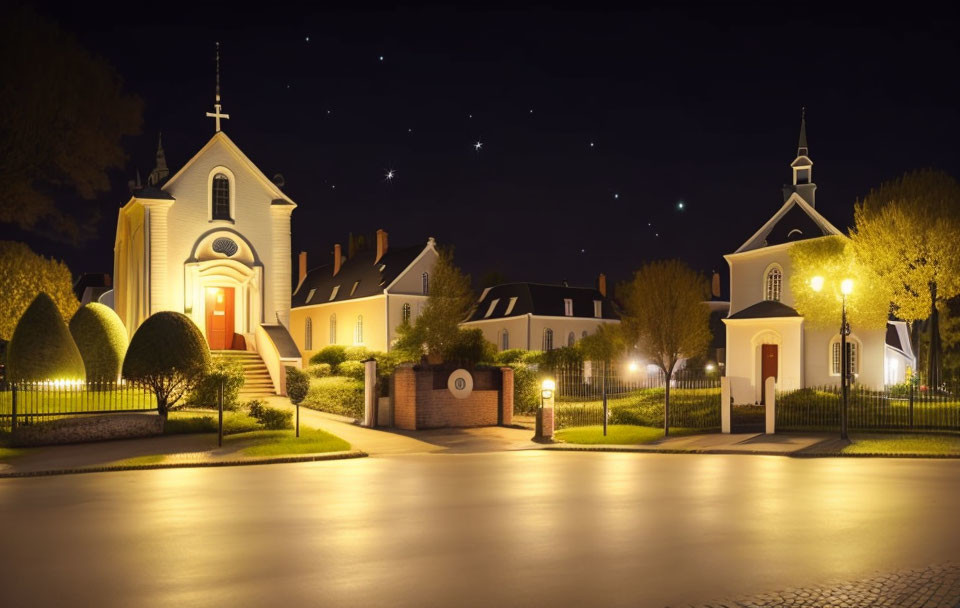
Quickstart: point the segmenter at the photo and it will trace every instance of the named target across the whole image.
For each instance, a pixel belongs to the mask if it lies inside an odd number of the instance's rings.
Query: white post
[[[721,432],[727,434],[731,433],[731,410],[730,387],[729,378],[725,376],[720,378],[721,386]]]
[[[766,402],[765,411],[765,434],[775,434],[775,399],[776,381],[774,377],[770,376],[765,381],[765,398]]]
[[[376,413],[377,399],[376,382],[377,378],[376,367],[376,360],[371,358],[365,361],[365,381],[364,420],[363,425],[370,428],[376,427]]]

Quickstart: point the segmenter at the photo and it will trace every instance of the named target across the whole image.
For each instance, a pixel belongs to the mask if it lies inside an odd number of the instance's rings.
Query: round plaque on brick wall
[[[459,369],[450,374],[448,381],[448,388],[455,398],[462,399],[469,397],[473,389],[473,378],[469,371],[465,369]]]

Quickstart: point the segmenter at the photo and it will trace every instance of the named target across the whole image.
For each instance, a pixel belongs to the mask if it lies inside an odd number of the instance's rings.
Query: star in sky
[[[614,193],[613,197],[615,198],[613,199],[619,199],[619,193]]]
[[[310,37],[309,35],[305,37],[305,41],[308,42],[310,42]]]
[[[683,211],[685,208],[685,202],[684,200],[680,200],[677,204],[677,208],[679,211]]]
[[[396,172],[394,169],[388,169],[385,174],[385,180],[387,181],[391,181],[394,179]]]
[[[589,145],[590,149],[591,148],[595,147],[595,143],[594,142],[590,142]]]
[[[473,144],[474,149],[478,152],[480,151],[483,146],[482,142],[478,140],[478,141]]]
[[[384,61],[384,56],[380,55],[379,57],[379,61],[382,62]]]

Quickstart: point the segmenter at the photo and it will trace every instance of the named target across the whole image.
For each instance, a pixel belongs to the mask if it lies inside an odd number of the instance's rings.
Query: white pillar
[[[766,402],[765,411],[765,433],[770,434],[775,434],[775,403],[776,399],[775,395],[776,385],[776,381],[774,377],[770,376],[765,381],[765,398]]]
[[[167,310],[171,310],[168,294],[170,290],[168,285],[169,271],[168,259],[169,251],[168,212],[174,201],[151,201],[142,203],[146,210],[146,216],[148,225],[149,247],[148,255],[149,273],[149,314]]]
[[[728,434],[731,432],[731,408],[730,387],[729,378],[725,376],[720,378],[721,388],[721,432]]]
[[[377,369],[376,359],[369,359],[364,362],[365,366],[365,373],[364,426],[370,428],[376,427],[376,417],[377,397],[378,397],[376,389],[377,376],[376,367]]]
[[[292,286],[292,269],[290,235],[291,214],[294,207],[292,205],[275,203],[271,206],[272,218],[272,240],[271,258],[272,268],[267,268],[267,280],[269,284],[269,295],[272,301],[272,307],[266,307],[265,324],[274,324],[279,318],[279,322],[289,329]]]

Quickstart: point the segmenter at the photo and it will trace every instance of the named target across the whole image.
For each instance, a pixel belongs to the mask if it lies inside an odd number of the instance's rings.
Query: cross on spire
[[[221,129],[220,123],[221,119],[230,119],[229,115],[221,112],[220,81],[220,45],[218,41],[216,44],[216,82],[215,97],[214,112],[207,112],[205,116],[215,118],[215,131],[220,133]]]

